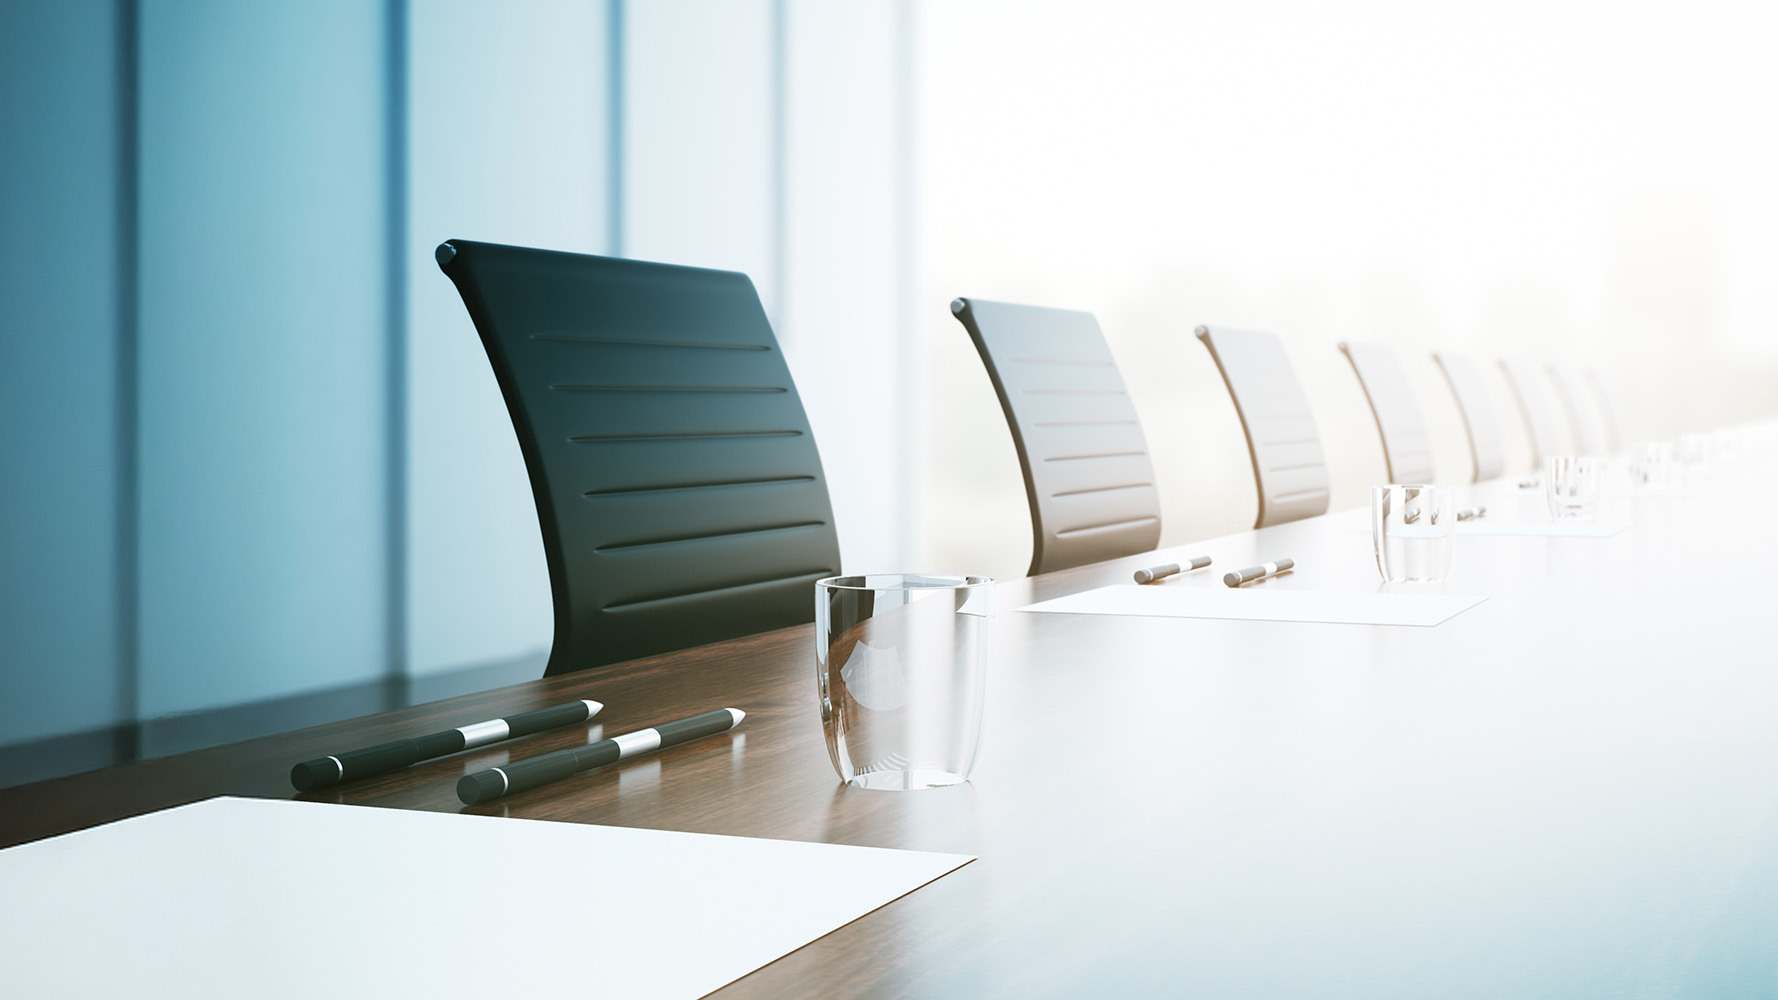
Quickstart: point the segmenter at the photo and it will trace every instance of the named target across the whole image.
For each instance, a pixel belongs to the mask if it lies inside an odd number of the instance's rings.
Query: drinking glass
[[[1545,489],[1553,520],[1590,520],[1594,517],[1596,504],[1600,495],[1601,459],[1591,456],[1552,456],[1545,459],[1544,466]]]
[[[1679,458],[1687,467],[1700,468],[1708,463],[1710,448],[1710,436],[1702,433],[1685,433],[1679,437]]]
[[[830,756],[841,780],[858,788],[904,790],[950,785],[966,780],[973,766],[979,741],[991,622],[992,580],[986,577],[905,574],[828,577],[816,583],[816,661],[819,707]]]
[[[1739,461],[1742,431],[1735,427],[1719,427],[1711,434],[1711,449],[1717,462],[1723,465],[1734,465]]]
[[[1672,484],[1677,462],[1677,448],[1670,442],[1643,442],[1632,446],[1630,472],[1633,486],[1640,489],[1659,490],[1669,488]]]
[[[1448,574],[1453,546],[1452,538],[1458,512],[1452,489],[1426,484],[1393,484],[1372,487],[1373,542],[1379,571],[1386,582],[1430,583],[1442,581]]]

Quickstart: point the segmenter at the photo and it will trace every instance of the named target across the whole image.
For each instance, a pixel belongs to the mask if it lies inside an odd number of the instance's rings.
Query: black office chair
[[[839,572],[838,542],[820,459],[800,399],[751,281],[744,274],[455,240],[439,245],[435,258],[458,289],[484,344],[510,413],[532,484],[551,579],[556,633],[546,676],[813,621],[813,581]]]
[[[1021,461],[1031,514],[1034,540],[1031,575],[1153,550],[1159,542],[1162,523],[1152,467],[1136,412],[1095,318],[1089,313],[959,298],[950,307],[976,344],[1001,402]]]

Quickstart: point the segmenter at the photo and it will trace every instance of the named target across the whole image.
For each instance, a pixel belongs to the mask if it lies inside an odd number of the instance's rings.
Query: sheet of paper
[[[0,961],[7,996],[235,997],[568,996],[698,998],[969,862],[966,856],[279,800],[218,798],[0,851]]]
[[[1610,537],[1624,531],[1629,525],[1573,521],[1553,522],[1516,522],[1483,518],[1458,523],[1455,527],[1456,533],[1466,535],[1510,535],[1540,537]],[[1372,530],[1367,523],[1348,522],[1342,530],[1351,533],[1371,534]]]
[[[1016,610],[1031,612],[1201,618],[1346,624],[1435,626],[1484,601],[1485,597],[1403,593],[1298,591],[1244,588],[1144,586],[1131,584],[1104,587],[1022,607]]]

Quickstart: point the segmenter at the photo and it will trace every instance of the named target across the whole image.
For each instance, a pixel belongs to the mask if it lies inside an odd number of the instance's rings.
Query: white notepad
[[[1435,626],[1484,601],[1486,597],[1398,593],[1359,593],[1201,587],[1197,588],[1159,586],[1112,585],[1026,606],[1016,610],[1029,612],[1227,619],[1263,621],[1414,626]]]
[[[0,851],[0,967],[8,996],[347,997],[700,997],[973,860],[966,856],[279,800],[217,798]]]

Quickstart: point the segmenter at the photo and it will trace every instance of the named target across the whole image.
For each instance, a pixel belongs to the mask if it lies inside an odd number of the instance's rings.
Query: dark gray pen
[[[1171,563],[1135,570],[1134,575],[1135,583],[1144,584],[1157,581],[1184,571],[1190,571],[1210,565],[1211,561],[1210,557],[1192,557],[1184,568],[1179,563]]]
[[[296,790],[303,791],[395,769],[433,758],[586,720],[597,714],[603,707],[599,701],[581,700],[505,718],[490,720],[416,738],[401,740],[299,763],[292,768],[291,781]]]
[[[473,805],[560,779],[582,771],[610,764],[626,758],[727,731],[739,725],[746,714],[739,709],[724,708],[606,739],[588,745],[547,754],[514,763],[467,774],[458,781],[457,791],[462,802]]]
[[[1286,572],[1294,567],[1294,559],[1285,558],[1223,575],[1224,583],[1230,587],[1238,587],[1244,584]]]

